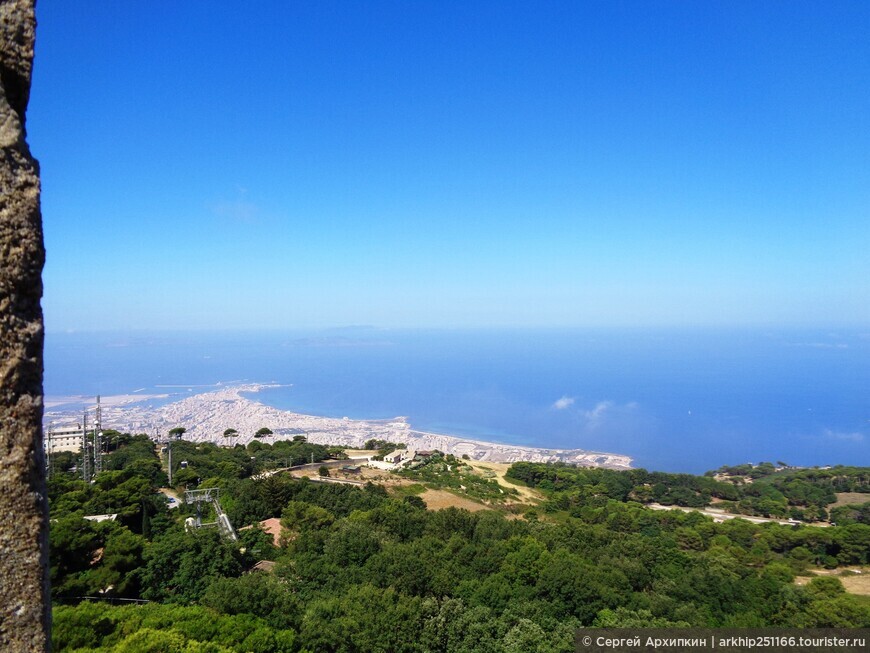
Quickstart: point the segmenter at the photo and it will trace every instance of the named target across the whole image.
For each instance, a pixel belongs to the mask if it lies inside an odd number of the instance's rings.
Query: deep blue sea
[[[256,398],[275,407],[323,416],[361,418],[407,416],[415,429],[535,446],[577,448],[623,453],[634,457],[636,465],[651,469],[699,473],[725,465],[765,460],[800,465],[850,464],[870,465],[870,333],[854,331],[574,330],[414,331],[351,328],[313,332],[93,333],[49,333],[46,339],[45,391],[47,395],[111,395],[136,391],[178,393],[177,397],[208,390],[211,383],[243,381],[293,384],[261,392]]]

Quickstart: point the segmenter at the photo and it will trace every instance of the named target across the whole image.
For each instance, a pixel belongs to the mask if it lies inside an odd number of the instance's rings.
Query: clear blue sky
[[[39,0],[36,62],[28,123],[31,147],[41,162],[47,251],[44,305],[48,329],[311,327],[366,324],[388,327],[427,326],[870,325],[870,3],[864,2],[296,2],[70,2]]]

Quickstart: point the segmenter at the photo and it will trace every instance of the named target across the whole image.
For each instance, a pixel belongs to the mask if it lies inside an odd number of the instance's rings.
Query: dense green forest
[[[521,462],[513,465],[508,473],[509,477],[546,492],[549,498],[546,507],[551,510],[575,511],[583,506],[599,504],[607,499],[699,508],[709,506],[715,501],[717,507],[733,513],[814,522],[830,518],[828,506],[836,502],[836,492],[866,493],[868,502],[844,509],[835,508],[834,521],[870,524],[870,468],[840,466],[822,469],[775,468],[771,463],[720,468],[703,476],[648,471],[643,469],[619,471],[596,468],[580,468],[572,466]]]
[[[865,565],[870,554],[870,526],[858,518],[832,528],[752,523],[737,518],[720,524],[697,512],[651,511],[637,502],[647,490],[654,500],[689,501],[731,493],[726,500],[740,503],[748,486],[765,483],[787,497],[797,481],[821,489],[865,489],[868,469],[834,468],[830,474],[811,476],[796,472],[783,480],[770,473],[742,485],[708,476],[664,475],[637,470],[625,472],[517,463],[509,475],[545,491],[545,503],[520,516],[500,510],[427,510],[421,498],[375,485],[343,485],[262,473],[293,460],[319,461],[340,452],[298,441],[228,447],[177,441],[173,446],[175,487],[220,487],[221,503],[239,534],[239,542],[223,539],[215,529],[184,530],[184,520],[193,514],[190,506],[172,504],[157,490],[168,482],[157,451],[147,436],[117,436],[95,482],[84,483],[65,465],[50,477],[52,591],[55,602],[53,635],[55,650],[104,652],[339,651],[425,652],[573,651],[573,632],[580,626],[870,626],[870,600],[846,593],[838,577],[817,577],[801,588],[793,580],[812,566]],[[277,546],[257,522],[278,517],[286,530]],[[418,468],[416,479],[435,478],[446,459]],[[84,516],[117,513],[116,521],[93,522]],[[251,571],[262,559],[274,562],[271,571]],[[121,605],[121,599],[151,602]]]

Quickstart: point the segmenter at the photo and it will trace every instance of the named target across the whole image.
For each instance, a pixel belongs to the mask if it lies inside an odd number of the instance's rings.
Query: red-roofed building
[[[260,528],[271,535],[273,539],[273,543],[276,547],[280,546],[280,538],[283,531],[279,518],[271,518],[259,522]],[[254,526],[246,526],[239,530],[245,530],[252,529]]]

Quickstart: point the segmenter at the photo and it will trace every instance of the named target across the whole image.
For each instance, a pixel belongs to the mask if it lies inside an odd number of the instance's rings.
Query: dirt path
[[[170,488],[159,488],[158,491],[169,499],[170,499],[169,506],[171,508],[178,508],[180,502],[180,498],[178,494],[174,489]]]
[[[159,492],[165,495],[170,498],[172,498],[178,501],[180,498],[178,494],[174,489],[170,488],[159,488]]]
[[[514,489],[517,491],[523,502],[536,504],[541,502],[544,498],[542,494],[524,485],[517,484],[505,477],[506,473],[510,467],[510,463],[500,463],[480,461],[468,461],[471,466],[475,469],[489,471],[494,473],[498,482],[506,487]]]
[[[831,523],[825,522],[799,522],[776,518],[769,518],[732,513],[727,512],[721,509],[713,508],[698,508],[679,506],[674,505],[666,506],[655,503],[645,504],[645,507],[655,510],[665,511],[674,509],[686,512],[698,512],[714,519],[714,521],[720,522],[738,518],[758,524],[767,523],[775,523],[792,526],[797,525],[817,527],[829,527]]]

